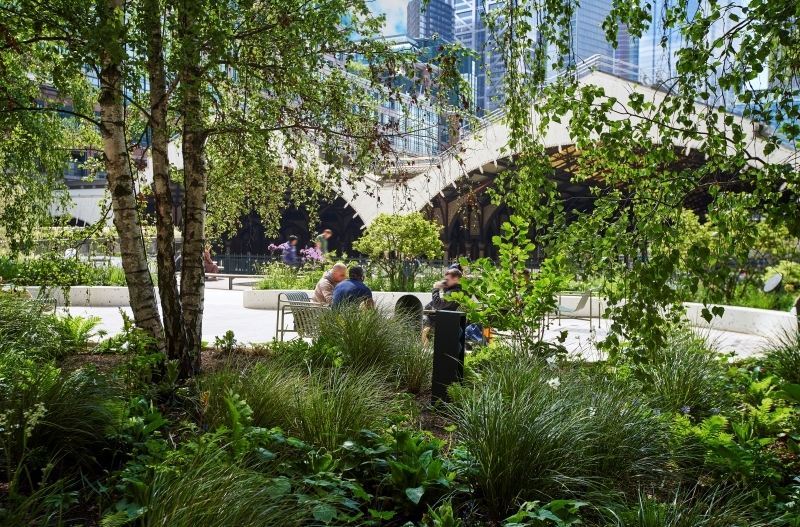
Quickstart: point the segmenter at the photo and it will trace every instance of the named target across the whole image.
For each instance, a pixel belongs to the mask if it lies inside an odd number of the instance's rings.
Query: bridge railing
[[[212,255],[212,259],[224,268],[221,272],[228,274],[235,274],[250,275],[261,274],[264,266],[269,263],[282,261],[280,255],[227,254]],[[429,271],[437,269],[443,274],[448,267],[458,261],[454,259],[420,259],[423,267]],[[361,256],[346,258],[347,263],[354,262],[366,268],[374,269],[378,266],[374,260]],[[532,259],[527,262],[526,267],[535,271],[539,268],[540,260]],[[319,264],[327,267],[331,264],[321,263]],[[500,262],[494,262],[497,266]]]

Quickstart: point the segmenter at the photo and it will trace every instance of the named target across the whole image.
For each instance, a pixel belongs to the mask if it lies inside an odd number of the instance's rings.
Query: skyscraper
[[[423,9],[422,0],[412,0],[407,6],[407,32],[410,37],[420,39],[436,38],[445,43],[454,43],[454,11],[448,2],[441,0],[431,0]]]
[[[502,83],[502,76],[505,70],[504,65],[497,55],[492,54],[493,48],[491,41],[487,46],[487,32],[484,22],[484,3],[480,0],[452,0],[454,4],[455,17],[454,38],[466,47],[478,52],[480,57],[476,66],[475,77],[476,81],[474,95],[475,103],[479,115],[490,112],[498,107],[503,102],[499,96]],[[492,73],[487,76],[487,69]],[[495,97],[498,101],[492,102]]]
[[[475,95],[476,105],[486,113],[493,111],[502,105],[503,101],[502,87],[506,66],[495,45],[493,35],[486,29],[484,21],[484,6],[488,5],[489,10],[499,7],[497,3],[484,4],[481,0],[453,0],[455,15],[455,37],[458,42],[480,53],[481,57],[476,77],[476,88]],[[571,55],[565,63],[578,63],[596,54],[614,57],[613,47],[606,40],[602,24],[611,9],[611,0],[583,0],[570,21],[571,47]],[[555,46],[548,46],[552,59],[555,52]]]
[[[614,51],[615,65],[615,74],[634,82],[639,82],[639,73],[638,69],[639,59],[639,39],[630,35],[627,25],[619,22],[617,36],[617,47]]]

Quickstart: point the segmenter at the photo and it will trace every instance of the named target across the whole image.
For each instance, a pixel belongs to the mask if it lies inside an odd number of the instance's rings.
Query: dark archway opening
[[[329,250],[350,255],[356,254],[352,247],[353,242],[360,237],[364,226],[363,221],[356,215],[355,210],[341,198],[337,198],[332,202],[319,204],[319,224],[313,226],[310,222],[310,216],[305,208],[289,208],[282,214],[277,237],[267,237],[265,229],[258,214],[253,212],[242,218],[242,227],[234,237],[226,237],[221,240],[225,252],[229,254],[244,254],[265,255],[270,253],[268,247],[272,244],[278,245],[288,240],[290,235],[298,236],[298,247],[314,247],[316,234],[330,228],[333,234],[329,241]]]

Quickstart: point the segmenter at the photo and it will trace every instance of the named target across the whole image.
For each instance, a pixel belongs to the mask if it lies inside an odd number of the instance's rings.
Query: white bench
[[[206,277],[227,278],[229,282],[229,290],[232,290],[232,286],[234,278],[264,279],[264,275],[251,275],[237,274],[215,273],[206,273]]]

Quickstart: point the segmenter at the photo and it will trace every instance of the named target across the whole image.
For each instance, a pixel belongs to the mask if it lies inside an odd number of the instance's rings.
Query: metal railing
[[[225,269],[220,271],[227,274],[255,275],[261,274],[264,266],[269,263],[282,262],[281,255],[224,254],[212,255],[212,259]],[[425,269],[440,269],[442,273],[452,264],[457,263],[457,259],[419,259]],[[361,256],[356,256],[345,259],[347,263],[355,263],[369,269],[377,268],[377,264],[372,259]],[[535,272],[539,269],[540,260],[530,259],[526,264],[527,268]],[[328,267],[331,265],[321,262],[321,266]],[[500,262],[492,262],[497,266]]]

